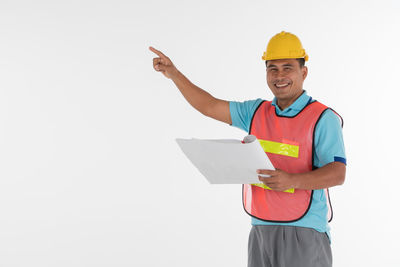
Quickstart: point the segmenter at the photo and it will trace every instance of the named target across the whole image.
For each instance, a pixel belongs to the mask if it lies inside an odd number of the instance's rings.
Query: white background
[[[309,55],[309,75],[304,85],[310,95],[338,111],[345,118],[344,133],[348,165],[345,185],[331,189],[334,212],[332,227],[334,266],[400,266],[398,214],[400,200],[398,102],[400,4],[396,1],[163,1],[0,1],[0,266],[245,266],[247,261],[247,240],[251,221],[241,208],[241,186],[210,186],[178,149],[175,138],[242,138],[246,133],[203,116],[188,105],[172,82],[152,69],[152,54],[147,47],[152,45],[167,54],[179,69],[195,83],[219,98],[239,101],[257,98],[273,98],[265,82],[265,67],[261,57],[269,39],[283,29],[298,35]]]

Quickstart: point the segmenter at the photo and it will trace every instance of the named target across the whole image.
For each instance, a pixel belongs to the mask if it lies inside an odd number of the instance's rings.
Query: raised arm
[[[212,96],[212,95],[195,85],[178,70],[174,65],[171,60],[160,51],[152,47],[148,48],[159,57],[153,58],[153,66],[155,70],[162,73],[166,77],[172,80],[185,98],[194,108],[206,116],[230,124],[232,124],[229,108],[229,102],[224,100],[218,99]]]

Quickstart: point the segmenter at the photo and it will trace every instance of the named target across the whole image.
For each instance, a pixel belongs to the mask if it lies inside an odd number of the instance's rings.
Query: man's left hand
[[[291,188],[296,188],[295,181],[295,174],[291,174],[286,172],[282,170],[257,170],[257,173],[260,174],[266,175],[270,175],[270,177],[265,177],[258,175],[260,181],[262,182],[273,190],[278,191],[283,191],[287,190]]]

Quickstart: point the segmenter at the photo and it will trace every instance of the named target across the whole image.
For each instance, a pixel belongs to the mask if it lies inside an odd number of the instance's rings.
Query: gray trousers
[[[248,267],[332,267],[332,256],[329,238],[325,233],[321,233],[313,229],[301,227],[273,225],[274,226],[253,226],[250,232],[248,248]]]

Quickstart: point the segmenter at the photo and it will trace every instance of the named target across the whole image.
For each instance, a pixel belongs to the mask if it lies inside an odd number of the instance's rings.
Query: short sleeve
[[[315,132],[314,147],[314,165],[317,167],[321,167],[329,163],[334,162],[341,162],[345,164],[347,163],[345,152],[343,136],[342,131],[342,122],[338,115],[333,112],[332,110],[328,109],[322,115],[319,121],[316,126]]]
[[[242,102],[237,102],[233,101],[229,102],[230,112],[232,122],[232,126],[236,127],[245,131],[248,132],[253,115],[258,106],[260,105],[263,100],[261,99],[257,99],[255,100],[250,100]]]

